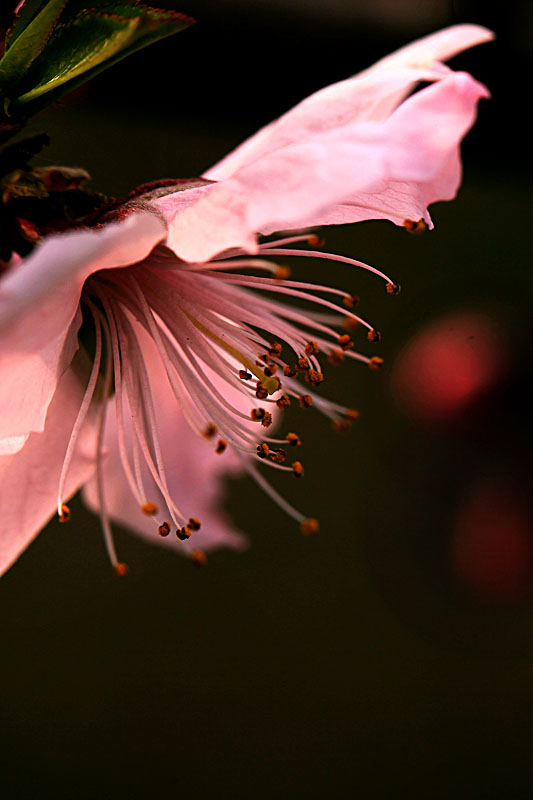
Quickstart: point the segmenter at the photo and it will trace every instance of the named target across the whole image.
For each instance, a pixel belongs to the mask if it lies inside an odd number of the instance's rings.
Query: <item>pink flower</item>
[[[376,332],[350,310],[354,300],[344,291],[287,280],[283,270],[264,256],[301,254],[365,267],[386,280],[390,292],[398,289],[382,272],[349,258],[291,246],[297,242],[313,243],[315,236],[288,235],[260,244],[257,235],[381,217],[412,228],[422,219],[431,227],[427,204],[454,197],[460,182],[459,143],[474,121],[477,103],[488,91],[466,73],[454,73],[440,62],[463,49],[492,38],[491,32],[470,24],[444,30],[395,53],[360,75],[318,92],[250,139],[197,181],[179,182],[137,198],[124,208],[124,220],[48,238],[23,262],[11,265],[0,278],[1,371],[0,472],[2,478],[0,564],[5,570],[57,509],[61,519],[69,515],[64,501],[84,483],[86,500],[100,515],[110,558],[121,572],[111,536],[111,517],[154,540],[170,542],[190,555],[202,548],[241,541],[215,513],[221,471],[244,468],[309,532],[315,525],[272,490],[253,461],[300,476],[301,462],[282,463],[298,436],[269,437],[271,414],[294,400],[304,407],[312,403],[341,426],[350,421],[350,412],[313,392],[323,378],[318,353],[335,362],[348,357],[375,367],[379,361],[354,352],[349,335],[332,327],[338,323],[366,325],[373,340]],[[306,312],[283,302],[285,297],[305,298],[314,308]],[[180,539],[165,535],[172,525]],[[420,81],[430,84],[410,95]],[[308,384],[293,379],[298,371]],[[329,294],[331,301],[312,294]],[[248,274],[227,271],[245,268]]]

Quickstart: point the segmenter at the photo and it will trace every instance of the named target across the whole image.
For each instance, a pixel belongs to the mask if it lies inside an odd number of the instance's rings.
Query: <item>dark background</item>
[[[250,134],[314,90],[358,71],[401,44],[452,22],[479,22],[495,29],[499,40],[456,58],[454,66],[469,70],[492,89],[493,99],[482,104],[479,123],[464,147],[465,179],[458,201],[434,207],[436,231],[415,238],[383,221],[327,231],[328,248],[376,264],[403,284],[400,296],[388,297],[381,282],[348,268],[295,263],[293,276],[336,283],[362,297],[361,310],[380,327],[386,368],[376,376],[357,366],[328,372],[324,394],[361,409],[362,420],[347,437],[335,435],[325,420],[310,413],[296,420],[304,439],[305,482],[276,483],[298,505],[322,519],[321,535],[305,540],[250,481],[228,484],[227,508],[252,542],[248,552],[213,554],[205,571],[192,570],[188,563],[119,531],[116,544],[132,571],[127,580],[116,580],[106,561],[97,521],[73,502],[74,523],[64,527],[53,522],[0,582],[1,793],[6,798],[208,797],[529,798],[533,787],[533,645],[531,485],[531,273],[529,269],[529,123],[525,122],[531,74],[531,3],[421,2],[332,2],[190,2],[178,8],[199,20],[195,27],[121,64],[36,121],[53,139],[40,164],[63,163],[89,168],[98,189],[118,195],[154,178],[195,176]],[[498,326],[505,344],[506,375],[454,419],[424,425],[401,409],[394,388],[395,365],[408,342],[441,317],[471,311],[483,313]],[[513,564],[514,520],[500,508],[497,547],[478,536],[478,569],[459,578],[453,562],[454,530],[464,500],[483,480],[509,490],[509,510],[522,497],[522,565],[502,578],[497,569]]]

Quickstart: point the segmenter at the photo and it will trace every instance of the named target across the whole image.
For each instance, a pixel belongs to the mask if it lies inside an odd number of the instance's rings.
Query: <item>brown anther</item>
[[[351,333],[355,333],[361,325],[361,323],[357,320],[352,317],[346,317],[343,319],[342,326],[343,328]]]
[[[317,519],[313,518],[308,518],[303,521],[300,525],[300,529],[303,535],[307,536],[318,533],[319,528],[319,524]]]
[[[61,512],[58,516],[59,522],[64,523],[68,522],[70,520],[71,514],[70,509],[66,504],[62,504],[61,507]]]
[[[368,364],[369,368],[375,371],[379,370],[384,362],[382,358],[377,357],[373,357],[369,360]]]
[[[405,219],[403,223],[404,226],[407,231],[412,234],[420,234],[426,230],[427,226],[422,218],[417,221],[414,221],[409,219]]]
[[[344,361],[345,357],[344,352],[340,349],[335,349],[328,355],[328,362],[334,366],[338,366]]]
[[[336,420],[331,423],[332,429],[337,433],[343,433],[347,431],[351,428],[351,423],[346,420]]]
[[[256,397],[260,400],[265,400],[268,396],[268,392],[266,388],[264,386],[261,381],[257,381],[256,386],[256,391],[255,393]]]
[[[145,515],[150,516],[157,514],[158,508],[156,504],[152,502],[146,502],[141,505],[141,510]]]
[[[188,523],[187,527],[192,531],[196,531],[200,530],[201,526],[201,523],[199,519],[194,517],[190,517]]]
[[[271,460],[277,463],[282,463],[285,461],[286,457],[286,451],[280,448],[280,449],[275,450],[271,451]]]
[[[343,299],[343,304],[348,308],[352,308],[356,306],[359,302],[359,297],[352,295],[346,295]]]
[[[289,396],[285,394],[283,394],[276,402],[276,406],[280,409],[285,409],[290,406],[291,401],[290,400]]]
[[[202,436],[206,439],[211,439],[215,436],[217,432],[217,427],[213,424],[211,423],[207,425],[202,434]]]
[[[315,234],[311,234],[308,238],[308,242],[311,246],[316,247],[323,247],[325,244],[325,239]]]
[[[295,366],[295,370],[302,372],[307,372],[310,368],[310,364],[307,358],[299,358]]]
[[[304,349],[305,355],[310,356],[315,355],[319,353],[319,349],[318,344],[316,341],[309,341],[306,345]]]
[[[165,521],[159,526],[158,531],[159,535],[163,537],[165,537],[169,535],[171,530],[170,525],[171,524]]]
[[[286,437],[286,439],[289,445],[294,446],[300,446],[301,444],[301,440],[299,436],[294,433],[288,433]]]
[[[281,354],[282,350],[282,346],[280,343],[276,342],[272,344],[268,350],[268,353],[273,356],[278,356]]]
[[[304,469],[302,464],[298,461],[294,461],[296,462],[293,462],[291,466],[292,466],[293,473],[295,477],[302,477],[304,473]]]
[[[185,527],[179,528],[176,530],[176,534],[177,538],[181,541],[185,541],[189,539],[191,534],[191,532],[188,526],[183,526]]]
[[[367,337],[370,342],[375,343],[379,342],[381,339],[381,334],[377,331],[374,329],[372,329],[368,331]]]
[[[351,420],[352,422],[358,420],[360,417],[360,413],[358,410],[354,409],[347,409],[346,411],[346,415],[347,419]]]
[[[275,271],[274,276],[277,280],[284,280],[290,277],[291,273],[290,267],[286,266],[278,266],[277,270]]]
[[[270,451],[269,445],[265,443],[261,443],[256,447],[257,456],[262,459],[266,458],[269,455]]]
[[[224,439],[220,438],[218,441],[215,452],[218,454],[223,454],[227,447],[227,441]]]
[[[253,408],[250,412],[250,416],[253,421],[260,421],[264,418],[265,414],[265,409],[261,408]]]
[[[315,370],[310,370],[305,376],[305,380],[309,383],[316,387],[320,385],[323,381],[324,377],[322,373]]]
[[[307,408],[311,407],[313,403],[313,399],[310,395],[304,394],[306,395],[301,395],[299,398],[299,403],[301,408]]]
[[[401,288],[399,284],[388,282],[386,286],[387,293],[392,294],[397,294],[400,292]]]
[[[207,563],[207,556],[203,550],[196,549],[191,552],[191,557],[193,565],[198,568],[204,567]]]
[[[240,369],[238,373],[240,379],[243,380],[249,380],[252,378],[252,374],[246,370]]]
[[[122,562],[117,562],[117,563],[113,565],[114,570],[117,576],[121,577],[125,577],[128,573],[129,569],[126,563]]]
[[[271,377],[274,376],[277,371],[279,365],[275,364],[271,364],[270,366],[264,368],[264,373],[267,377]]]
[[[355,345],[349,335],[345,334],[338,337],[338,343],[344,351],[351,349]]]
[[[287,365],[284,365],[283,370],[284,377],[295,378],[297,375],[296,371]]]
[[[272,424],[272,414],[268,412],[265,412],[263,417],[261,421],[261,425],[267,428]]]

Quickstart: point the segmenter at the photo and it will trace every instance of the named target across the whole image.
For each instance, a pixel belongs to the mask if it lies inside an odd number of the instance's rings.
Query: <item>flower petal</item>
[[[419,81],[433,81],[449,75],[450,71],[440,61],[450,58],[465,49],[490,40],[494,37],[492,32],[480,26],[469,24],[453,26],[423,38],[393,53],[358,75],[320,90],[304,100],[280,118],[262,129],[204,174],[207,179],[218,180],[225,179],[267,154],[296,142],[301,142],[318,133],[340,127],[356,120],[384,121]]]
[[[78,371],[82,358],[77,356],[76,365],[67,370],[59,382],[49,407],[43,432],[30,434],[19,453],[0,456],[0,481],[2,488],[0,495],[0,517],[2,524],[0,539],[0,574],[7,570],[52,516],[56,508],[59,479],[71,431],[75,421],[84,392],[84,384]],[[94,470],[95,427],[89,415],[82,431],[66,480],[65,497],[71,496]]]
[[[85,279],[97,270],[128,265],[142,260],[165,235],[165,225],[154,213],[133,213],[123,222],[111,224],[97,231],[79,231],[49,238],[28,258],[3,274],[0,285],[0,404],[2,411],[0,422],[0,438],[25,436],[29,431],[43,431],[48,406],[60,377],[71,362],[78,346],[77,333],[81,320],[79,309],[80,294]]]

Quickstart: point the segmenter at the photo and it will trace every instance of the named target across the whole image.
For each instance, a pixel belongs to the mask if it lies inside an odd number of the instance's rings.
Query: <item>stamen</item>
[[[309,518],[300,523],[300,528],[303,535],[307,536],[318,533],[319,528],[319,524],[317,519],[313,518]]]
[[[367,337],[370,342],[375,343],[379,342],[381,339],[381,334],[377,331],[373,329],[368,332]]]
[[[304,473],[304,469],[302,464],[298,461],[296,461],[292,463],[292,469],[294,476],[298,478],[302,477]]]
[[[388,282],[386,286],[386,289],[389,294],[397,294],[399,293],[401,289],[400,285],[393,282]]]
[[[409,233],[417,235],[425,231],[428,228],[425,222],[422,218],[417,221],[414,221],[410,219],[405,219],[403,223],[404,226]]]
[[[301,408],[310,408],[313,404],[313,398],[308,394],[304,394],[299,397],[299,403]]]
[[[285,409],[289,407],[291,402],[289,397],[287,394],[283,394],[276,402],[276,406],[280,409]]]
[[[71,514],[69,506],[63,503],[61,506],[59,514],[59,523],[65,523],[69,521],[71,517]]]
[[[141,505],[141,510],[145,515],[150,516],[154,516],[158,511],[157,505],[152,502],[146,502]]]
[[[188,522],[188,526],[187,526],[190,530],[195,532],[201,529],[201,524],[200,520],[194,517],[190,517]]]
[[[129,573],[129,569],[126,563],[122,562],[117,562],[112,565],[117,576],[121,577],[125,577]]]
[[[60,520],[63,514],[63,497],[65,482],[72,459],[77,441],[91,403],[98,378],[101,360],[102,350],[102,337],[100,321],[91,307],[91,310],[95,324],[96,343],[94,360],[89,379],[69,440],[61,471],[58,488],[57,503],[57,512]]]
[[[179,528],[177,529],[176,534],[177,538],[181,541],[186,541],[190,538],[191,534],[191,532],[188,526],[183,526],[185,527]]]
[[[210,439],[214,438],[217,432],[217,427],[213,424],[209,424],[204,430],[202,434],[204,438],[209,440]]]
[[[299,436],[294,433],[288,433],[286,438],[288,443],[292,446],[300,446],[301,444],[301,440]]]
[[[159,526],[158,531],[159,535],[163,537],[165,537],[169,535],[171,530],[170,523],[166,521]]]
[[[220,454],[224,453],[227,447],[227,442],[226,440],[221,438],[218,442],[216,448],[215,453]]]
[[[207,557],[204,551],[199,549],[196,549],[191,552],[191,557],[193,565],[198,568],[204,567],[207,563]]]
[[[262,459],[268,457],[270,450],[268,444],[267,444],[263,442],[257,446],[256,453],[257,451],[257,456]]]
[[[371,358],[370,358],[368,362],[368,364],[369,368],[375,371],[379,370],[384,362],[383,359],[375,356]]]

